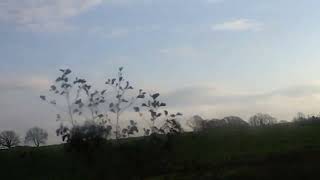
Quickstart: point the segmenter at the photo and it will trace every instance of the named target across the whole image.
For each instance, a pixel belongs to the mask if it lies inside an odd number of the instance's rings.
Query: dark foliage
[[[260,127],[273,125],[277,123],[277,119],[268,114],[265,114],[259,113],[255,115],[251,117],[250,116],[249,123],[250,125],[254,127]]]
[[[154,93],[156,94],[151,94],[149,95],[149,99],[146,99],[146,102],[142,103],[141,106],[145,110],[147,118],[148,116],[149,118],[150,122],[150,127],[148,128],[144,128],[144,132],[146,136],[152,134],[177,134],[183,132],[183,129],[181,125],[178,121],[178,118],[183,115],[182,114],[178,112],[179,113],[171,113],[171,114],[166,110],[162,109],[162,108],[167,106],[166,103],[160,101],[159,99],[160,95],[159,93]],[[138,107],[134,110],[140,114],[140,117],[144,115]],[[159,123],[163,123],[161,124],[159,126]]]
[[[297,116],[298,117],[300,118],[295,118],[293,122],[294,123],[300,125],[315,125],[320,124],[320,118],[319,114],[318,116],[313,115],[311,116],[307,116],[309,117],[303,116],[299,116],[301,117]]]
[[[98,124],[94,122],[87,122],[82,125],[77,125],[70,128],[64,126],[60,126],[60,127],[56,132],[58,136],[62,136],[62,139],[68,143],[67,146],[68,148],[75,149],[79,151],[84,150],[93,150],[100,147],[103,145],[106,139],[110,134],[111,132],[111,128],[110,126],[106,126],[103,124]]]

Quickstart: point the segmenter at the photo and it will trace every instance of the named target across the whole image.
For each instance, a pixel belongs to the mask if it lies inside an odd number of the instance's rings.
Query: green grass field
[[[3,149],[0,153],[0,165],[1,179],[34,180],[89,180],[112,179],[148,179],[152,180],[183,179],[289,179],[318,179],[320,175],[320,124],[306,125],[288,124],[262,128],[221,128],[198,134],[188,133],[169,138],[164,136],[127,139],[118,143],[110,142],[102,148],[90,153],[86,152],[66,151],[63,145],[48,146],[37,149],[26,147],[18,147],[8,151]]]

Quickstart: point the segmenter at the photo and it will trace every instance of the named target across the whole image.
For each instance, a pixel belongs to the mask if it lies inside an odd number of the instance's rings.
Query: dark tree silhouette
[[[250,125],[254,127],[265,126],[267,126],[272,125],[277,123],[277,119],[268,114],[265,114],[259,113],[255,115],[251,117],[250,116],[249,123]]]
[[[159,93],[151,94],[149,99],[145,104],[140,101],[146,97],[146,93],[141,88],[135,96],[132,92],[134,88],[124,77],[123,72],[123,67],[119,67],[117,77],[108,79],[105,83],[108,87],[100,91],[93,89],[85,79],[79,78],[72,79],[71,75],[72,71],[69,69],[61,69],[61,74],[50,88],[50,92],[57,97],[52,100],[43,95],[39,97],[44,101],[56,107],[61,113],[57,114],[57,120],[62,123],[56,132],[58,136],[61,136],[63,141],[72,142],[74,137],[78,139],[73,142],[79,142],[79,138],[85,141],[93,139],[102,139],[110,136],[114,126],[115,128],[114,134],[116,139],[128,137],[133,135],[139,132],[138,123],[131,119],[128,126],[123,128],[119,126],[124,123],[121,115],[125,112],[132,112],[131,108],[141,116],[143,116],[143,110],[150,115],[150,128],[144,129],[146,135],[153,133],[172,134],[182,132],[183,130],[177,118],[183,114],[179,113],[171,114],[166,110],[160,112],[160,107],[166,106],[165,103],[158,101]],[[99,138],[92,138],[91,130],[97,130],[95,137],[99,135]],[[63,96],[62,106],[58,102]],[[90,125],[81,123],[81,119],[83,123],[88,121]],[[115,116],[108,116],[109,113]],[[162,121],[158,120],[161,116]],[[155,121],[159,122],[157,125]]]
[[[165,122],[160,129],[161,132],[165,134],[172,134],[170,135],[178,134],[182,133],[184,130],[178,120],[177,121],[178,116],[182,116],[182,114],[181,113],[171,114],[169,116],[169,114],[165,112]]]
[[[30,129],[29,129],[26,134],[25,139],[25,143],[32,143],[37,147],[38,147],[42,144],[46,144],[46,142],[48,138],[48,133],[43,129],[38,127],[34,127]]]
[[[53,99],[49,99],[45,96],[40,96],[41,99],[57,108],[59,112],[57,115],[57,120],[61,123],[60,127],[56,131],[58,136],[61,136],[63,141],[67,140],[68,142],[73,136],[73,132],[80,127],[83,121],[89,121],[98,125],[104,126],[107,130],[111,128],[110,121],[106,112],[101,112],[102,106],[106,103],[105,96],[107,90],[104,89],[100,91],[93,89],[91,85],[85,79],[76,77],[72,81],[71,73],[73,72],[69,69],[60,69],[61,75],[58,77],[53,85],[51,85],[50,90]],[[59,98],[62,97],[63,99]]]
[[[106,138],[110,135],[111,131],[111,126],[104,126],[104,124],[98,124],[89,120],[82,125],[77,125],[72,128],[72,129],[65,131],[68,132],[64,134],[64,132],[60,132],[62,135],[67,141],[70,146],[68,147],[74,148],[78,150],[93,150],[96,148],[101,146],[104,142]],[[58,130],[57,133],[59,133]]]
[[[161,108],[166,106],[166,103],[162,102],[158,100],[160,95],[159,93],[154,93],[156,94],[150,94],[149,99],[145,100],[147,101],[141,104],[141,105],[147,113],[149,116],[150,123],[149,121],[150,128],[144,128],[144,133],[145,135],[156,134],[168,134],[179,133],[183,131],[183,129],[179,122],[177,120],[178,117],[183,115],[180,113],[175,113],[171,114],[166,110],[162,110]],[[139,113],[142,117],[143,115],[139,107],[135,107],[135,111]]]
[[[204,120],[199,116],[194,116],[194,117],[190,119],[187,123],[187,124],[192,130],[196,132],[209,130],[209,129],[225,127],[234,127],[239,128],[244,127],[248,127],[249,125],[248,123],[239,117],[235,116],[229,116],[225,117],[222,119],[218,119]]]
[[[1,146],[5,147],[9,149],[16,146],[20,144],[20,140],[18,135],[13,131],[4,131],[0,133],[0,146]]]

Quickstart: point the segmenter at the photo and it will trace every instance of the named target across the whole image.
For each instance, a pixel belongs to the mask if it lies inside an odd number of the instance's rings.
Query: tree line
[[[210,129],[222,127],[253,127],[257,128],[262,127],[270,127],[274,125],[283,124],[309,124],[320,123],[320,115],[310,115],[306,116],[306,115],[300,112],[291,120],[293,121],[279,120],[272,116],[268,114],[264,113],[258,113],[250,117],[248,121],[246,121],[239,117],[235,116],[228,116],[221,119],[216,119],[206,120],[201,117],[198,115],[193,116],[192,118],[187,121],[187,126],[193,130],[191,131],[197,132],[204,131]]]

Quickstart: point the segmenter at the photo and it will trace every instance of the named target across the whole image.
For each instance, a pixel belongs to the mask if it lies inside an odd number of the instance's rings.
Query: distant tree
[[[268,114],[265,114],[259,113],[255,115],[251,117],[250,116],[249,123],[250,125],[255,127],[264,126],[272,125],[277,123],[277,119]]]
[[[204,129],[205,121],[203,118],[198,115],[196,115],[194,116],[187,121],[187,126],[191,128],[193,132],[199,132],[203,130]]]
[[[13,131],[4,131],[0,133],[0,146],[1,146],[5,147],[9,149],[18,145],[19,145],[20,141],[19,136]]]
[[[238,127],[236,128],[243,127],[248,127],[249,125],[248,123],[239,117],[235,116],[228,116],[221,119],[213,119],[206,121],[205,120],[202,124],[202,128],[203,130],[207,130],[215,128],[220,128],[225,127],[223,128],[234,127]]]
[[[300,112],[298,112],[296,116],[296,117],[293,118],[293,122],[299,122],[308,120],[308,119],[304,113]]]
[[[310,115],[307,116],[302,113],[297,113],[296,117],[293,118],[293,122],[301,125],[310,124],[319,124],[320,122],[320,114],[316,114]]]
[[[42,144],[46,144],[46,142],[48,138],[48,133],[43,129],[38,127],[34,127],[30,129],[29,129],[26,134],[25,139],[25,143],[31,143],[35,145],[37,147],[38,147]]]
[[[280,120],[279,123],[281,124],[283,124],[290,123],[286,120]]]
[[[212,118],[214,119],[204,121],[202,128],[202,130],[206,131],[211,129],[214,128],[220,127],[225,124],[221,119]]]
[[[245,127],[249,126],[249,124],[241,118],[236,116],[228,116],[226,117],[225,117],[221,120],[227,125],[225,126],[240,127]]]

